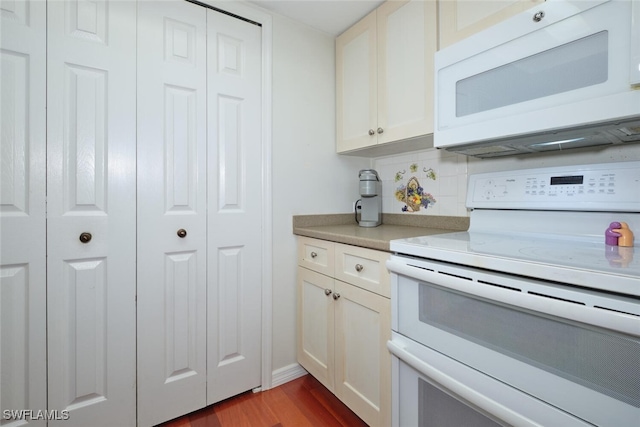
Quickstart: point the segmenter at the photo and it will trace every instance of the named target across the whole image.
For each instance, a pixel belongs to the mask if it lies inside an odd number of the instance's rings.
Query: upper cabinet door
[[[69,410],[69,420],[49,421],[47,425],[84,426],[135,425],[135,382],[136,208],[136,46],[136,2],[106,1],[52,1],[47,3],[47,159],[47,221],[48,409],[53,410]]]
[[[408,2],[389,1],[383,4],[377,9],[378,75],[378,118],[377,122],[378,144],[401,140],[425,134],[433,133],[433,107],[434,55],[437,49],[436,32],[436,1],[413,0]]]
[[[437,14],[435,1],[413,0],[409,1],[387,1],[337,38],[336,43],[337,152],[345,153],[433,133],[433,59],[437,46]],[[394,151],[392,147],[388,145],[384,149]]]
[[[448,0],[438,2],[439,36],[439,49],[442,49],[461,40],[498,23],[508,18],[532,7],[536,4],[544,2],[546,0],[494,0],[480,1],[458,0]]]
[[[46,3],[41,1],[4,2],[0,3],[0,231],[0,374],[2,385],[0,396],[0,412],[7,410],[41,410],[46,408],[46,220],[45,216],[46,172],[46,91]],[[16,425],[45,426],[46,420],[2,420],[2,426]]]
[[[376,10],[368,15],[336,39],[336,80],[337,114],[337,152],[345,152],[377,144],[377,51]]]

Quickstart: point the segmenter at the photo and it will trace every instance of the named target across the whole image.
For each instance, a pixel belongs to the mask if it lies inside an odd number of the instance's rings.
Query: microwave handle
[[[640,87],[640,2],[636,1],[631,1],[631,33],[629,65],[630,67],[630,82],[631,86]]]
[[[461,292],[471,295],[538,312],[628,334],[632,336],[640,336],[640,327],[637,316],[623,313],[570,303],[559,300],[554,300],[525,293],[516,292],[495,287],[478,286],[475,281],[462,279],[448,274],[442,274],[413,266],[391,259],[386,262],[387,268],[393,273]]]
[[[540,425],[518,413],[513,411],[463,384],[407,351],[404,347],[399,345],[393,341],[387,341],[387,347],[391,353],[416,370],[421,374],[437,383],[461,398],[503,421],[510,425],[528,427],[536,426],[541,427]]]

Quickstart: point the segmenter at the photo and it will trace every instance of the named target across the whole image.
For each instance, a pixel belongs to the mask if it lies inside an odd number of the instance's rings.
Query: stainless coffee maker
[[[382,220],[382,184],[376,170],[370,169],[359,170],[359,187],[361,199],[357,200],[354,207],[356,220],[361,227],[375,227],[381,224]],[[360,218],[358,218],[358,211],[360,211]]]

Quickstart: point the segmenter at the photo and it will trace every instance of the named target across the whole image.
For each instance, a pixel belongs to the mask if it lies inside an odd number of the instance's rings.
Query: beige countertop
[[[469,226],[469,217],[430,216],[422,215],[383,214],[382,225],[369,228],[361,227],[355,222],[353,214],[330,214],[328,215],[299,215],[293,217],[293,234],[314,238],[390,252],[389,244],[390,240],[467,230]]]

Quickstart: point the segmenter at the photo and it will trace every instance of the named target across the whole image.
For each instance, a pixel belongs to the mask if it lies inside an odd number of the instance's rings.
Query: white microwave
[[[438,52],[435,56],[435,117],[434,146],[480,158],[619,143],[640,142],[640,0],[548,0],[543,3]]]

